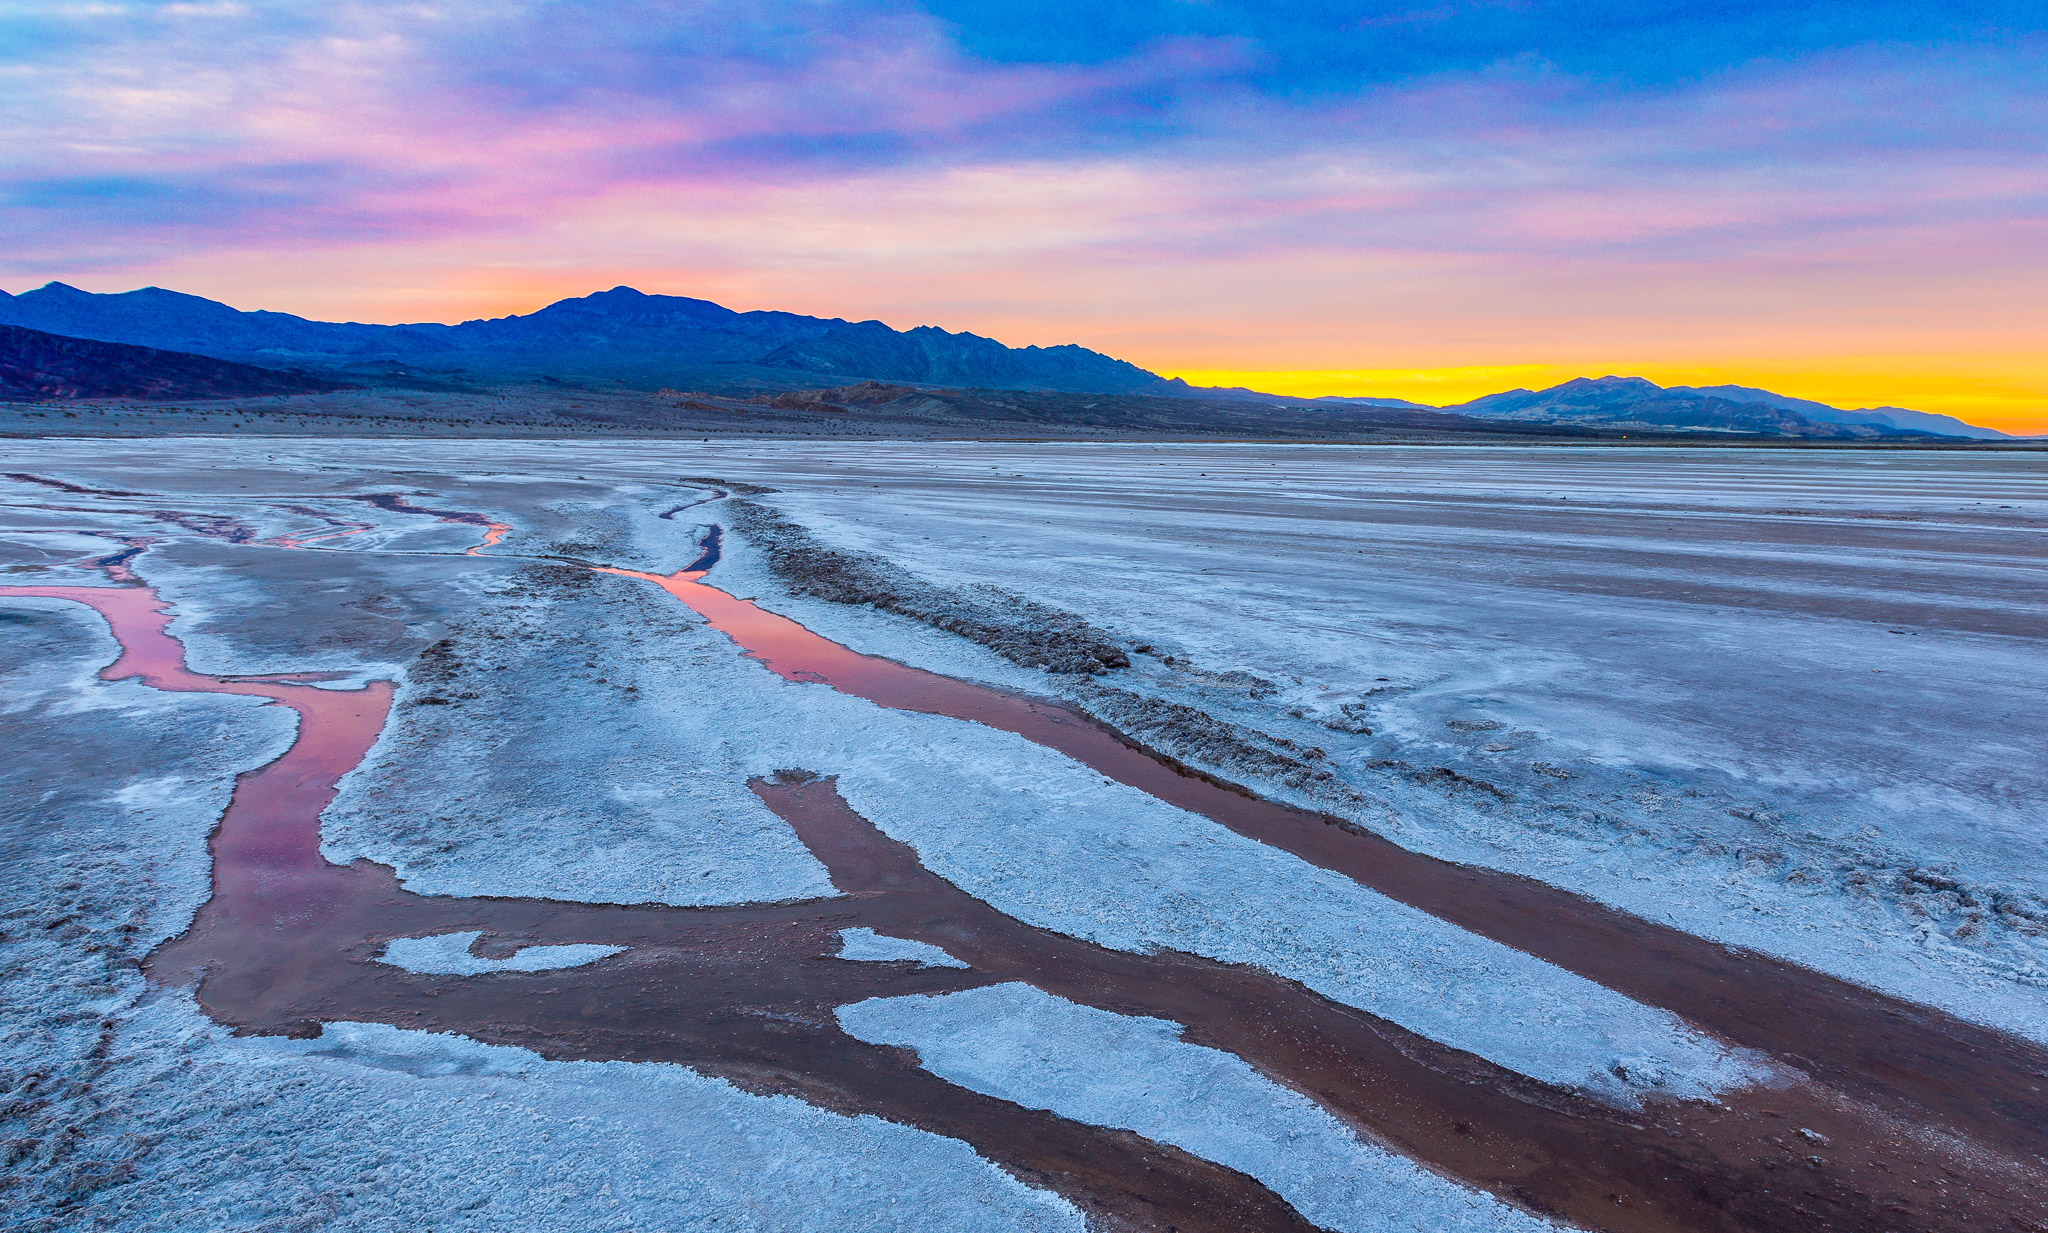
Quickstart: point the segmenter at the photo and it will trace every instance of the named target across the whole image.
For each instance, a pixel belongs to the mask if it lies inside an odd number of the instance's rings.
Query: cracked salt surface
[[[469,949],[483,935],[481,930],[393,939],[377,957],[379,961],[417,973],[466,976],[502,972],[535,972],[583,966],[626,951],[627,947],[593,944],[539,945],[524,947],[505,959],[485,959],[472,954]]]
[[[840,931],[841,946],[835,957],[847,960],[864,962],[915,961],[922,966],[966,969],[971,966],[933,944],[878,934],[870,927],[854,927]]]
[[[1125,1016],[1072,1003],[1019,982],[942,995],[872,999],[840,1008],[837,1018],[847,1031],[866,1042],[914,1048],[924,1068],[963,1087],[1090,1124],[1126,1129],[1250,1175],[1271,1188],[1316,1225],[1343,1233],[1529,1233],[1558,1227],[1439,1176],[1360,1138],[1306,1097],[1276,1084],[1230,1053],[1184,1042],[1180,1025],[1154,1018]]]

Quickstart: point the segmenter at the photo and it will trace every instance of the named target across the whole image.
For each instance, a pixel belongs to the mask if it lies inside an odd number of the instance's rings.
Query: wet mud
[[[865,1044],[838,1030],[834,1009],[869,997],[941,992],[1014,979],[1102,1009],[1175,1020],[1194,1042],[1229,1050],[1391,1148],[1504,1199],[1591,1228],[1620,1230],[2047,1229],[2048,1057],[2031,1045],[1775,961],[1733,952],[1522,879],[1444,864],[1188,771],[1071,709],[864,656],[704,583],[699,569],[668,576],[605,568],[664,588],[772,671],[906,710],[952,716],[1020,734],[1139,789],[1685,1018],[1729,1042],[1768,1052],[1791,1076],[1781,1085],[1627,1111],[1517,1076],[1262,972],[1184,955],[1120,953],[1014,921],[940,878],[846,805],[828,779],[794,771],[751,785],[828,870],[839,897],[794,903],[692,909],[415,896],[381,865],[330,865],[319,854],[319,815],[380,733],[392,701],[388,682],[353,690],[319,689],[308,676],[221,678],[189,673],[164,605],[144,586],[0,588],[1,595],[73,600],[102,613],[123,648],[105,679],[136,677],[159,689],[259,696],[298,713],[299,737],[280,759],[243,775],[213,840],[214,892],[189,930],[150,957],[152,979],[191,988],[208,1014],[245,1032],[312,1034],[323,1021],[374,1021],[525,1047],[551,1058],[669,1061],[844,1112],[872,1113],[961,1139],[1026,1180],[1059,1191],[1108,1227],[1196,1230],[1307,1228],[1296,1212],[1254,1179],[1125,1132],[1092,1127],[954,1087],[918,1067],[912,1051]],[[477,954],[503,955],[529,944],[603,943],[630,949],[584,968],[468,977],[421,976],[375,961],[391,938],[480,929]],[[966,971],[833,959],[839,929],[856,926],[939,945],[973,966]],[[478,516],[445,519],[486,527],[488,544],[510,527]],[[393,496],[387,509],[446,517]]]

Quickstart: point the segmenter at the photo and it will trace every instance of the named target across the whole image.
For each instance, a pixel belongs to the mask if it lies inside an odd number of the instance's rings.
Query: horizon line
[[[2016,390],[1958,374],[1900,375],[1869,370],[1873,362],[1897,357],[1819,357],[1799,363],[1733,358],[1690,362],[1650,359],[1620,364],[1515,361],[1390,367],[1271,367],[1152,364],[1071,340],[1052,344],[1007,344],[1014,349],[1077,346],[1195,388],[1238,390],[1279,398],[1376,398],[1397,400],[1432,409],[1448,409],[1494,394],[1547,390],[1576,379],[1636,378],[1665,389],[1736,385],[1849,411],[1907,410],[1946,416],[1970,426],[2026,437],[2048,435],[2048,370],[2036,389]],[[92,296],[118,296],[153,290],[205,300],[239,312],[276,312],[321,324],[352,324],[387,327],[456,325],[532,315],[560,304],[622,290],[650,298],[692,300],[736,312],[792,312],[784,309],[736,309],[707,297],[644,290],[624,282],[578,295],[560,296],[524,310],[464,317],[459,321],[336,320],[277,309],[245,309],[211,297],[151,283],[125,291],[95,292],[55,277],[25,292],[0,292],[10,300],[55,287]],[[1000,341],[995,335],[937,325],[897,327],[878,317],[813,317],[859,325],[874,321],[900,333],[924,327]],[[1917,388],[1919,393],[1877,394],[1875,388]]]

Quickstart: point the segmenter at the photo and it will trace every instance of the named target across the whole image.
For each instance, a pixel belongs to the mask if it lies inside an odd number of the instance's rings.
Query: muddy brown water
[[[670,1061],[844,1112],[868,1112],[962,1139],[1023,1178],[1063,1193],[1108,1227],[1197,1230],[1306,1228],[1303,1219],[1256,1180],[1126,1132],[1089,1126],[954,1087],[918,1067],[912,1051],[864,1044],[838,1030],[834,1008],[869,997],[943,992],[1014,979],[1102,1009],[1176,1020],[1193,1041],[1232,1051],[1381,1143],[1508,1201],[1591,1228],[1622,1230],[2048,1230],[2043,1093],[2048,1056],[2032,1045],[1782,963],[1734,952],[1519,878],[1445,864],[1186,771],[1072,709],[864,656],[686,574],[603,570],[662,586],[772,671],[903,709],[948,715],[1017,733],[1153,795],[1681,1016],[1728,1041],[1764,1051],[1799,1075],[1780,1085],[1626,1111],[1518,1076],[1262,972],[1179,954],[1128,955],[1016,922],[943,880],[848,807],[828,780],[797,771],[752,786],[828,869],[839,897],[797,903],[694,909],[418,896],[371,862],[334,866],[319,855],[319,815],[388,718],[391,685],[322,690],[312,677],[209,677],[187,671],[164,604],[145,586],[0,588],[0,594],[74,600],[103,614],[123,648],[104,678],[139,677],[154,688],[263,697],[298,712],[299,736],[280,759],[242,775],[212,843],[215,891],[188,931],[149,958],[152,979],[193,988],[206,1013],[245,1032],[314,1034],[322,1021],[375,1021],[529,1048],[551,1059]],[[374,961],[391,938],[480,929],[479,954],[539,943],[602,942],[631,948],[607,961],[563,971],[448,977],[414,974]],[[859,925],[939,945],[973,965],[970,971],[836,960],[837,931]],[[510,528],[474,515],[494,543]]]

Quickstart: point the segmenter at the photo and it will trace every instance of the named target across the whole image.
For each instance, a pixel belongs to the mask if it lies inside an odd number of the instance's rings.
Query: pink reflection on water
[[[483,554],[483,549],[497,545],[512,528],[510,524],[495,522],[489,522],[481,543],[466,550],[466,555],[479,556]]]
[[[704,571],[683,571],[669,576],[620,568],[593,567],[599,571],[653,582],[689,607],[740,647],[744,654],[786,680],[820,684],[892,709],[949,716],[1016,734],[1063,753],[1115,779],[1179,806],[1213,814],[1220,803],[1235,811],[1248,798],[1184,774],[1063,705],[949,677],[851,649],[815,633],[794,621],[703,583]]]
[[[122,652],[99,676],[104,680],[138,679],[157,690],[259,697],[294,710],[299,720],[291,748],[271,763],[242,775],[213,840],[215,895],[232,910],[272,915],[276,920],[317,915],[325,901],[346,891],[346,870],[324,863],[319,851],[319,816],[335,794],[339,779],[364,757],[382,729],[393,696],[390,682],[375,682],[356,690],[322,690],[305,683],[325,674],[232,678],[196,674],[186,666],[183,646],[169,634],[170,605],[142,586],[0,586],[0,597],[59,599],[87,605],[106,620]]]
[[[786,680],[829,684],[836,690],[894,708],[959,715],[959,706],[1006,699],[986,689],[875,656],[861,653],[816,634],[797,622],[701,582],[708,571],[682,571],[670,576],[614,567],[592,567],[598,572],[630,577],[654,583],[685,604],[739,646],[745,654]]]

